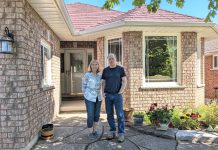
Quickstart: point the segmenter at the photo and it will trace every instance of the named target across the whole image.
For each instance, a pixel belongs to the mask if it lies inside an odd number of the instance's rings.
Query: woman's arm
[[[84,94],[87,87],[87,85],[88,79],[87,74],[85,74],[82,79],[82,91]]]

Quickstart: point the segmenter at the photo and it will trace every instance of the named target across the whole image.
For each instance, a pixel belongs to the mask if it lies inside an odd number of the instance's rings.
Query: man
[[[115,107],[116,113],[118,121],[118,142],[123,142],[125,137],[124,138],[125,128],[125,124],[123,108],[123,104],[122,95],[126,86],[127,81],[125,72],[123,67],[117,65],[116,57],[115,54],[111,53],[108,56],[108,58],[109,66],[107,67],[103,70],[102,79],[102,88],[104,93],[105,99],[106,110],[108,123],[110,127],[110,131],[108,134],[108,139],[112,139],[116,137],[116,126],[114,116],[114,105]]]

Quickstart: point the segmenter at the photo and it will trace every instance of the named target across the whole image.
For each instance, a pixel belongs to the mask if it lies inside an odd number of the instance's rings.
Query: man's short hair
[[[113,57],[113,58],[117,59],[115,54],[113,53],[109,53],[107,59],[109,59],[109,57]]]

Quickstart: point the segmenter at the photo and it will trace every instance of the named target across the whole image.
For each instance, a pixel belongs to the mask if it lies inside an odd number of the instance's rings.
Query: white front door
[[[94,53],[93,49],[78,49],[74,50],[66,50],[65,53],[65,70],[64,74],[65,85],[65,89],[64,93],[71,94],[81,94],[82,92],[82,78],[85,72],[87,71],[88,67],[89,64],[92,59],[94,59]]]

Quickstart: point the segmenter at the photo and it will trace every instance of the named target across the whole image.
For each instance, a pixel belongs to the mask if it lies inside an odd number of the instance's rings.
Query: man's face
[[[111,55],[111,56],[108,57],[109,65],[110,66],[115,66],[116,64],[116,58],[115,57]]]

